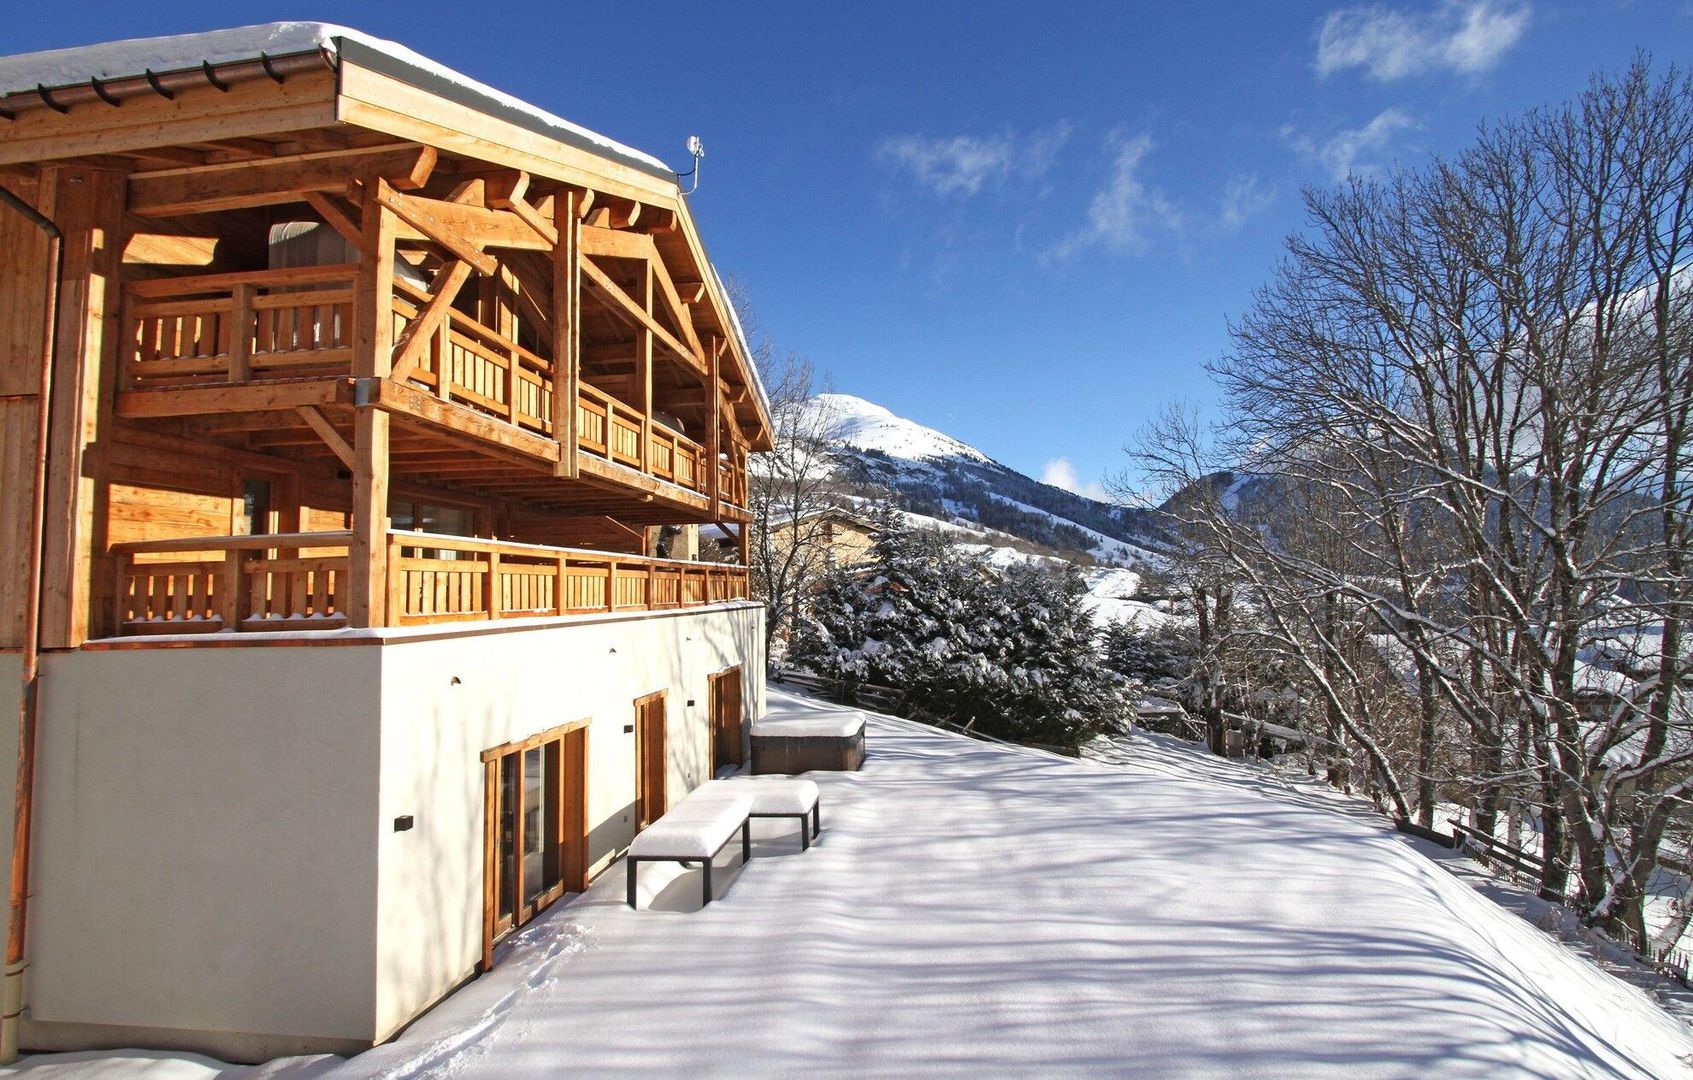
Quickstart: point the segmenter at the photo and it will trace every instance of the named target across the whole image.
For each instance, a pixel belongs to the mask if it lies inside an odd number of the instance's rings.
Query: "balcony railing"
[[[247,381],[257,378],[286,378],[343,372],[351,368],[355,265],[336,265],[139,281],[128,284],[127,335],[131,344],[122,385],[131,389]]]
[[[143,390],[352,373],[355,265],[336,265],[139,281],[129,284],[122,384],[126,389]],[[403,381],[442,399],[551,439],[554,373],[552,362],[453,309]],[[577,399],[578,450],[702,494],[709,493],[708,451],[700,444],[654,420],[642,454],[642,413],[583,381]],[[392,310],[396,338],[429,299],[427,292],[396,279]],[[745,506],[744,460],[719,462],[721,498],[730,505]]]
[[[388,534],[387,626],[680,608],[745,598],[750,594],[744,566],[688,562],[395,530]],[[207,537],[135,542],[113,546],[118,559],[116,621],[119,634],[340,629],[348,624],[340,603],[348,571],[349,532],[324,532],[232,537]]]

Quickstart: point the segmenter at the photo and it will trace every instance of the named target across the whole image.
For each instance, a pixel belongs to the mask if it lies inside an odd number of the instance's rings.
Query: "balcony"
[[[362,404],[353,386],[356,265],[349,264],[139,281],[126,285],[124,344],[120,358],[120,413],[133,416],[197,415]],[[376,390],[374,403],[431,423],[468,430],[546,464],[561,459],[554,429],[554,363],[456,310],[449,310],[430,341]],[[577,383],[576,445],[586,473],[615,484],[626,469],[672,486],[699,505],[712,495],[709,449],[584,381]],[[732,509],[746,506],[745,452],[730,447],[718,460],[718,499]],[[428,292],[397,278],[392,303],[396,341],[430,300]]]
[[[745,566],[688,562],[395,530],[388,532],[386,627],[403,627],[441,623],[674,609],[748,598]],[[348,623],[341,602],[349,568],[350,532],[317,532],[261,536],[205,537],[131,542],[111,548],[118,564],[114,626],[120,635],[343,629]]]

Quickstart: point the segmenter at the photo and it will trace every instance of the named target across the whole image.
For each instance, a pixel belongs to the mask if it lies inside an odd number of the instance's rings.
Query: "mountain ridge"
[[[829,393],[815,396],[808,406],[823,413],[816,427],[830,431],[836,478],[866,494],[889,493],[908,511],[949,523],[968,522],[1007,534],[1077,562],[1133,566],[1154,557],[1160,543],[1156,511],[1105,503],[1028,477],[962,440],[898,415],[883,406],[851,394]]]

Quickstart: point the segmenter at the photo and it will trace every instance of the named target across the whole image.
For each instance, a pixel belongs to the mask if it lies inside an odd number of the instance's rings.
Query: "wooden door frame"
[[[667,760],[668,690],[659,690],[634,699],[635,719],[635,799],[637,832],[661,817],[668,808],[668,764]],[[642,714],[656,701],[659,705],[658,774],[660,786],[657,798],[657,809],[649,819],[643,816],[648,809],[648,793],[646,789],[647,757],[650,750]]]
[[[584,718],[481,752],[484,774],[483,943],[482,970],[491,969],[495,943],[554,903],[567,892],[586,889],[589,864],[588,773],[588,718]],[[541,748],[544,762],[552,762],[555,785],[552,795],[553,817],[545,816],[547,802],[543,800],[543,866],[552,860],[558,879],[537,896],[532,904],[525,903],[522,862],[524,824],[521,803],[524,785],[523,761],[529,749]],[[516,755],[518,764],[516,828],[513,838],[517,879],[513,886],[514,905],[509,923],[498,914],[500,883],[499,819],[501,814],[500,771],[503,759]]]
[[[733,765],[742,766],[746,764],[745,743],[745,689],[744,666],[736,663],[708,676],[708,699],[710,714],[709,719],[712,743],[712,770],[714,774],[719,766],[717,759],[717,748],[720,735],[719,716],[719,698],[723,681],[732,675],[736,678],[739,715],[735,717],[735,737],[732,743]]]

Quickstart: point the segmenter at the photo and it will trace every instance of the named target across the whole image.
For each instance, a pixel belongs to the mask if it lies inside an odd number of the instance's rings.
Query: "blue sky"
[[[838,388],[960,437],[1019,470],[1086,489],[1127,464],[1120,448],[1164,401],[1211,399],[1202,365],[1227,347],[1226,325],[1273,270],[1284,235],[1301,227],[1300,188],[1461,149],[1479,121],[1570,97],[1597,71],[1622,68],[1643,47],[1663,66],[1693,57],[1693,7],[1681,0],[1495,0],[1367,3],[1109,4],[948,3],[587,5],[512,1],[504,4],[403,4],[53,3],[12,11],[5,52],[289,18],[342,22],[400,42],[477,78],[680,165],[685,136],[699,133],[708,151],[694,208],[713,260],[748,283],[760,322],[782,347],[809,355]]]

